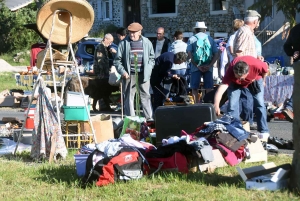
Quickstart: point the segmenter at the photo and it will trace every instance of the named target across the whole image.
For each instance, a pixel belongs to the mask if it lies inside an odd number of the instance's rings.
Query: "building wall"
[[[180,0],[178,6],[178,13],[176,17],[148,17],[149,9],[147,5],[151,0],[141,0],[141,16],[142,24],[144,28],[144,33],[155,33],[157,28],[157,27],[161,26],[165,28],[165,32],[169,35],[172,35],[176,30],[180,30],[184,32],[191,32],[197,21],[205,21],[207,27],[212,37],[215,32],[224,32],[231,33],[231,24],[234,17],[232,9],[232,5],[236,7],[242,12],[244,11],[244,0],[232,0],[228,1],[228,14],[210,15],[210,5],[209,0],[201,0],[203,1],[195,0]]]
[[[95,32],[99,31],[99,30],[104,28],[109,25],[114,25],[117,27],[122,27],[123,25],[123,0],[112,0],[112,19],[108,20],[104,20],[100,17],[97,16],[98,8],[97,6],[93,6],[93,4],[96,5],[98,4],[96,3],[102,0],[90,0],[89,3],[94,7],[95,17],[94,23],[92,28],[90,32],[92,33]]]

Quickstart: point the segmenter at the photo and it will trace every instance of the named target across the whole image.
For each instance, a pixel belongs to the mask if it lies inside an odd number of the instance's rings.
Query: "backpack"
[[[88,156],[86,164],[86,170],[85,175],[82,180],[85,184],[96,181],[96,186],[103,186],[120,181],[125,181],[133,179],[140,179],[143,175],[143,159],[140,155],[140,152],[128,147],[123,147],[115,156],[103,158],[97,162],[93,166],[93,156],[103,152],[98,151],[97,149]]]
[[[195,34],[195,36],[197,39],[196,46],[196,50],[194,54],[193,55],[194,62],[198,64],[199,65],[207,64],[211,61],[212,57],[212,54],[211,45],[207,35],[203,38],[198,38]]]

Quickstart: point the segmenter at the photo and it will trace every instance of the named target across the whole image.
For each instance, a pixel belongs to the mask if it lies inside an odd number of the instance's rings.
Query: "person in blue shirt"
[[[180,79],[179,78],[177,74],[172,74],[171,71],[173,64],[180,64],[187,61],[187,54],[184,52],[179,52],[175,54],[172,52],[165,52],[157,58],[155,60],[155,65],[152,71],[150,82],[153,92],[153,100],[152,104],[153,110],[154,111],[158,108],[156,107],[162,106],[166,95],[166,94],[170,93],[165,89],[164,90],[162,83],[164,78],[169,77],[176,79]]]

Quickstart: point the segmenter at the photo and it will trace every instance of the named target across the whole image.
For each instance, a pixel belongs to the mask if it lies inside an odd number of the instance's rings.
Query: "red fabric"
[[[233,82],[241,86],[246,88],[250,84],[251,84],[253,80],[258,80],[262,78],[262,75],[268,72],[268,67],[266,63],[259,60],[251,56],[243,56],[235,58],[232,62],[231,62],[229,67],[226,72],[224,78],[222,79],[222,83],[228,85]],[[249,65],[249,73],[246,78],[245,80],[241,81],[235,77],[233,70],[233,66],[239,61],[241,61],[241,60],[245,62]]]
[[[234,166],[238,164],[239,162],[237,157],[234,152],[233,152],[223,145],[219,143],[218,145],[227,153],[227,157],[225,154],[224,155],[222,151],[220,151],[222,154],[224,159],[230,166]]]
[[[194,136],[198,133],[199,133],[199,131],[207,127],[204,123],[203,125],[197,128],[196,129],[193,133],[188,134],[186,131],[182,130],[181,131],[181,136],[189,136],[190,137],[190,141],[194,141],[195,140]]]
[[[188,173],[188,168],[187,161],[186,157],[182,154],[178,152],[175,152],[171,157],[165,158],[146,158],[149,164],[149,166],[153,169],[158,169],[160,161],[161,162],[163,162],[163,164],[161,170],[176,170],[179,172],[184,173]]]
[[[130,163],[138,161],[138,152],[122,152],[122,153],[115,157],[110,160],[108,164],[103,167],[103,174],[101,175],[96,183],[97,186],[103,186],[107,185],[111,183],[114,183],[115,179],[114,170],[114,164],[118,164],[120,166]]]
[[[47,46],[43,43],[35,43],[37,44],[33,44],[31,47],[31,56],[30,65],[31,67],[36,66],[36,64],[37,54]]]

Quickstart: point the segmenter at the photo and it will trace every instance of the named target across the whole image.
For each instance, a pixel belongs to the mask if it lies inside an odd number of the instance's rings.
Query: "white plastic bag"
[[[112,66],[110,70],[108,83],[113,86],[118,86],[120,85],[121,77],[121,76],[117,71],[115,67],[116,66]]]

